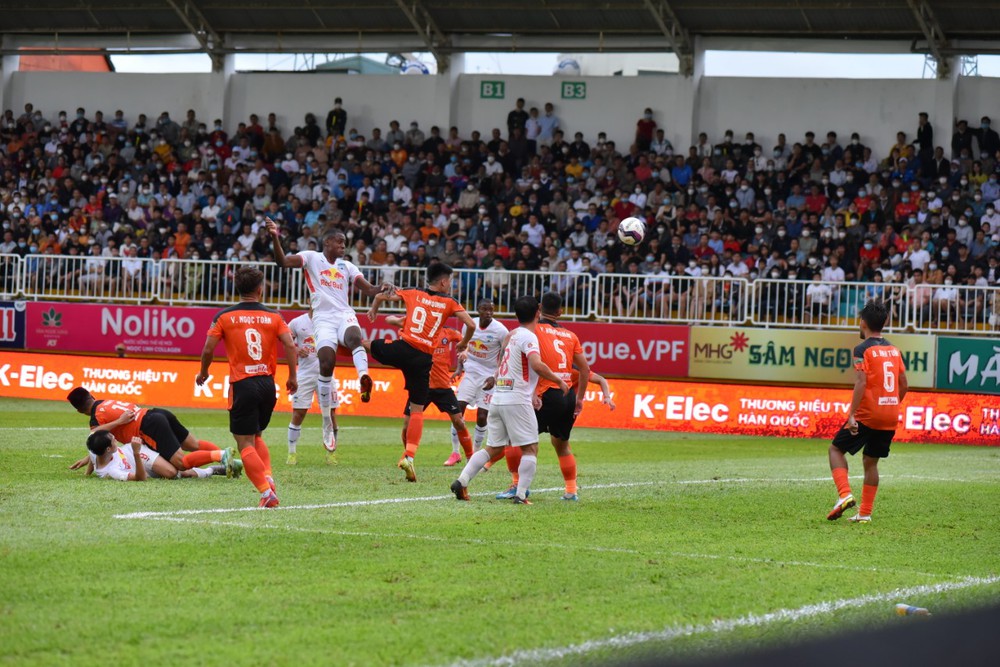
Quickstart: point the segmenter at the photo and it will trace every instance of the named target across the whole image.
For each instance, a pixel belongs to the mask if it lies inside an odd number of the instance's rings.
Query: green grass
[[[143,484],[100,481],[66,469],[81,454],[86,422],[65,405],[2,399],[0,405],[0,661],[4,664],[111,664],[438,665],[515,654],[520,665],[556,655],[514,652],[568,646],[634,632],[660,632],[871,594],[1000,574],[1000,538],[996,512],[1000,449],[897,444],[882,466],[883,478],[872,525],[856,526],[823,518],[835,499],[822,441],[710,437],[673,433],[578,430],[573,437],[580,468],[581,502],[560,502],[558,491],[535,493],[533,507],[515,507],[491,498],[509,482],[503,465],[473,481],[470,504],[445,498],[402,503],[181,515],[158,519],[117,519],[115,513],[252,507],[258,496],[246,480],[154,480]],[[277,415],[268,434],[283,507],[381,499],[445,496],[457,471],[440,467],[450,448],[443,424],[428,425],[417,461],[419,484],[406,484],[397,468],[399,420],[344,419],[338,466],[324,465],[316,416],[306,422],[295,469],[284,466],[286,415]],[[943,613],[997,600],[1000,584],[991,583],[899,600],[889,597],[830,613],[642,642],[628,649],[600,648],[549,662],[575,665],[658,652],[684,654],[788,641],[858,625],[914,622],[893,615],[893,602],[906,601]],[[229,444],[224,412],[178,411],[179,418],[200,438]],[[552,448],[543,444],[535,489],[562,487]]]

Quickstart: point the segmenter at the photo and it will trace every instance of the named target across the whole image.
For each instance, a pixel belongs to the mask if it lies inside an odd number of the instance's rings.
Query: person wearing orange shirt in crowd
[[[449,415],[467,460],[473,453],[473,442],[464,421],[464,411],[460,405],[452,386],[452,350],[454,345],[462,340],[462,334],[455,329],[444,327],[438,334],[436,347],[434,348],[432,365],[429,382],[428,403],[435,405],[440,412]],[[404,421],[402,433],[403,444],[405,448],[410,416],[410,406],[408,401],[404,411]],[[387,317],[386,323],[397,328],[404,326],[404,317],[396,315]]]
[[[536,390],[535,409],[539,433],[550,433],[552,444],[556,451],[565,484],[563,500],[572,501],[578,500],[576,459],[570,448],[570,436],[575,420],[583,408],[587,382],[579,382],[580,377],[590,378],[590,368],[578,337],[572,332],[558,324],[557,320],[562,315],[563,298],[555,292],[547,292],[541,298],[541,315],[535,330],[542,362],[560,379],[576,389],[565,394],[555,382],[540,377]],[[521,454],[521,447],[506,447],[505,452],[509,471],[512,475],[512,484],[509,489],[496,495],[496,499],[511,499],[516,495]],[[574,371],[577,379],[573,385]]]
[[[903,191],[897,204],[894,209],[894,214],[895,220],[899,222],[906,221],[910,215],[915,215],[919,208],[919,196],[915,193],[911,193]]]
[[[187,256],[187,249],[191,242],[191,236],[185,223],[179,222],[177,226],[177,230],[174,234],[174,246],[177,257],[182,258]]]
[[[826,207],[829,201],[827,196],[821,192],[819,186],[815,184],[811,186],[810,194],[805,197],[805,209],[811,213],[820,214]]]
[[[289,328],[280,315],[261,304],[264,276],[260,270],[251,266],[242,266],[235,273],[235,286],[241,302],[217,313],[209,330],[201,357],[201,369],[195,379],[197,385],[202,386],[210,378],[209,371],[219,341],[224,342],[229,366],[230,391],[229,396],[230,429],[239,449],[247,476],[261,494],[260,508],[273,508],[279,505],[271,465],[270,454],[262,434],[269,424],[276,402],[276,389],[274,381],[279,343],[283,344],[288,368],[286,387],[289,394],[295,394],[297,387],[297,353]]]
[[[91,431],[109,431],[116,441],[127,446],[136,438],[153,450],[178,470],[193,469],[213,462],[225,464],[228,477],[236,476],[242,467],[232,450],[222,450],[211,442],[197,439],[183,426],[172,412],[157,408],[142,408],[131,402],[112,400],[97,400],[85,387],[77,387],[68,394],[67,399],[77,412],[89,416]],[[83,458],[70,468],[75,469],[90,462],[90,458]]]
[[[908,390],[908,384],[903,359],[899,350],[882,337],[881,333],[888,316],[887,306],[880,300],[870,300],[860,312],[860,334],[863,342],[854,348],[855,383],[846,423],[836,434],[829,448],[829,460],[839,499],[827,517],[831,521],[840,518],[845,510],[855,505],[848,478],[848,466],[845,454],[855,454],[863,449],[864,482],[859,512],[849,520],[856,523],[870,522],[873,505],[879,483],[878,460],[889,456],[890,447],[898,423],[900,406]]]
[[[451,297],[453,270],[450,266],[440,263],[430,264],[426,271],[427,289],[398,289],[376,295],[368,315],[370,320],[374,320],[382,303],[386,301],[403,301],[407,310],[399,339],[390,341],[381,340],[363,341],[364,346],[378,362],[402,370],[408,397],[410,414],[405,436],[405,451],[397,465],[404,473],[408,481],[416,482],[414,459],[422,436],[424,416],[423,411],[430,399],[430,376],[433,365],[433,353],[437,345],[441,328],[450,317],[456,316],[465,327],[464,335],[455,348],[460,352],[464,351],[475,330],[475,323],[464,307]]]

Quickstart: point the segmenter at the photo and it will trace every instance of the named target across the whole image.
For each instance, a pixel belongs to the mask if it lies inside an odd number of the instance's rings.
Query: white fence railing
[[[848,330],[857,328],[857,313],[868,299],[881,298],[890,305],[889,331],[988,333],[1000,331],[1000,287],[929,285],[906,286],[896,283],[825,282],[635,274],[598,274],[557,272],[456,269],[452,295],[471,310],[485,297],[493,300],[498,317],[512,317],[514,300],[521,295],[557,291],[564,297],[566,319],[615,322],[634,321],[683,324],[744,325]],[[84,256],[0,254],[0,299],[69,300],[103,302],[159,303],[173,305],[225,306],[236,299],[233,276],[239,265],[252,264],[260,268],[266,276],[265,303],[282,308],[308,307],[310,298],[301,269],[286,269],[271,263],[177,259],[161,260]],[[361,266],[364,276],[375,285],[386,281],[400,287],[423,286],[425,269],[417,267]],[[351,305],[360,310],[369,308],[371,300],[354,292]]]

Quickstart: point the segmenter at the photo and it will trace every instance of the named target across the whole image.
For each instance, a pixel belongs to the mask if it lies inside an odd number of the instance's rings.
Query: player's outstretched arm
[[[201,369],[195,379],[197,385],[202,386],[210,376],[209,369],[214,357],[214,351],[216,347],[221,339],[215,336],[207,336],[205,345],[201,354]]]
[[[403,327],[404,321],[404,317],[399,315],[393,315],[385,317],[385,322],[390,326],[400,329]]]
[[[280,342],[284,345],[286,361],[288,368],[288,378],[286,382],[286,389],[290,395],[295,394],[297,389],[297,359],[296,348],[290,332],[286,330],[278,336]]]
[[[396,288],[390,283],[384,282],[379,285],[375,285],[366,280],[360,273],[355,279],[355,288],[366,297],[371,297],[385,293],[392,293]]]
[[[277,224],[269,217],[266,217],[265,220],[267,230],[272,240],[272,245],[274,253],[274,261],[279,266],[289,268],[299,268],[303,266],[303,261],[302,257],[295,255],[287,256],[283,249]]]
[[[372,305],[367,314],[370,321],[374,322],[380,309],[382,304],[387,301],[398,301],[402,298],[393,292],[383,292],[375,295],[373,301]]]
[[[458,344],[456,348],[458,352],[463,352],[467,349],[469,342],[474,334],[476,329],[476,324],[474,320],[468,312],[463,310],[456,313],[456,317],[465,325],[464,335],[462,340]]]
[[[551,382],[556,383],[563,394],[567,394],[570,390],[569,385],[561,378],[554,373],[541,359],[540,355],[532,353],[528,357],[529,366],[541,377]]]
[[[614,411],[616,407],[613,401],[609,386],[606,379],[597,373],[591,372],[589,382],[590,383],[599,385],[601,390],[602,395],[601,402],[606,405],[608,405],[610,410]]]

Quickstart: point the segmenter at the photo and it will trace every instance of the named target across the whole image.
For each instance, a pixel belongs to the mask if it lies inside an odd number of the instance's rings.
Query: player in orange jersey
[[[555,383],[543,378],[538,381],[536,395],[542,400],[536,411],[539,433],[550,433],[552,444],[556,451],[565,484],[563,500],[574,501],[578,499],[576,459],[570,448],[569,439],[576,417],[582,412],[587,382],[580,382],[579,377],[590,378],[590,369],[577,335],[557,323],[562,313],[562,298],[558,293],[548,292],[541,297],[541,315],[536,330],[542,362],[568,384],[573,381],[574,369],[578,373],[574,392],[563,393]],[[508,461],[508,468],[512,474],[512,485],[507,491],[496,494],[498,499],[514,498],[517,489],[520,448],[512,447],[505,450]]]
[[[220,340],[224,342],[229,365],[230,389],[229,398],[230,430],[236,441],[248,477],[261,494],[260,507],[276,507],[279,503],[276,495],[269,451],[261,435],[268,425],[276,403],[276,389],[274,380],[279,342],[283,345],[289,373],[286,388],[290,395],[297,390],[297,354],[289,328],[280,315],[261,304],[264,274],[253,266],[243,266],[235,272],[235,286],[241,302],[217,313],[208,333],[201,357],[201,369],[195,380],[199,386],[207,382],[215,348]]]
[[[878,460],[889,456],[890,445],[898,423],[900,406],[908,390],[908,385],[903,359],[898,349],[881,336],[881,332],[889,313],[883,301],[872,300],[865,305],[860,314],[860,329],[863,342],[854,348],[855,385],[846,423],[835,436],[829,448],[829,462],[840,499],[826,518],[833,520],[840,518],[845,510],[855,505],[848,479],[848,466],[845,453],[854,454],[863,449],[864,482],[859,512],[849,520],[855,522],[869,522],[879,482]]]
[[[433,404],[443,413],[449,415],[455,432],[467,459],[473,454],[473,442],[464,421],[464,411],[452,387],[452,371],[451,367],[452,347],[462,339],[462,334],[454,329],[445,326],[439,333],[436,347],[434,348],[432,366],[429,383],[429,404]],[[402,435],[404,447],[410,419],[410,406],[408,402],[404,410],[404,421]],[[386,318],[386,324],[399,328],[403,326],[404,320],[403,316],[394,315]]]
[[[455,316],[466,326],[463,338],[456,346],[457,351],[464,351],[475,329],[475,323],[462,305],[449,296],[452,290],[452,268],[442,262],[429,265],[426,274],[427,289],[401,289],[376,295],[367,317],[374,321],[381,304],[387,301],[404,301],[406,312],[399,339],[391,341],[377,340],[363,342],[376,361],[399,369],[403,372],[410,408],[410,416],[406,431],[404,454],[397,464],[410,482],[416,481],[413,459],[419,446],[423,428],[423,411],[429,400],[430,376],[433,364],[433,353],[437,344],[439,332],[448,318]]]
[[[227,477],[238,476],[242,467],[232,448],[223,450],[209,441],[199,440],[185,428],[171,411],[158,408],[143,408],[131,402],[114,400],[97,400],[85,387],[76,387],[68,394],[67,399],[77,412],[90,417],[91,432],[107,431],[128,450],[135,437],[178,470],[194,469],[210,463],[219,463],[225,466]],[[70,469],[76,469],[91,462],[90,456],[75,462]]]

